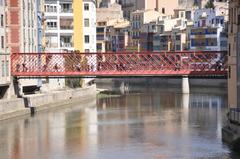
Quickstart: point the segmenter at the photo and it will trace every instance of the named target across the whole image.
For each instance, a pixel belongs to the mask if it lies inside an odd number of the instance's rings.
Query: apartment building
[[[13,53],[24,52],[28,53],[29,52],[37,52],[38,50],[38,25],[37,2],[39,1],[33,0],[26,1],[20,0],[11,0],[7,1],[4,2],[6,2],[5,7],[6,5],[6,33],[7,31],[6,40],[6,46],[7,52]],[[39,85],[38,84],[38,80],[33,80],[20,79],[19,82],[20,94],[27,93],[31,93],[38,89]],[[21,69],[25,68],[23,67],[28,67],[26,62],[25,63],[19,64]]]
[[[228,52],[229,56],[228,61],[229,68],[228,81],[228,102],[229,108],[233,108],[240,107],[240,71],[239,73],[240,67],[240,18],[240,1],[234,0],[230,0],[229,7],[229,21],[228,40],[229,38],[228,45]]]
[[[224,20],[224,16],[216,16],[216,14],[215,10],[211,9],[199,9],[195,11],[194,20],[194,26],[191,30],[190,37],[191,40],[190,47],[191,50],[197,50],[216,51],[227,51],[227,34]]]
[[[155,21],[162,16],[162,14],[154,10],[138,10],[134,12],[131,15],[130,22],[131,20],[131,31],[132,45],[133,45],[137,46],[140,42],[140,36],[141,30],[144,24],[148,23],[152,21]]]
[[[110,26],[111,42],[111,47],[113,52],[124,51],[126,51],[127,46],[129,45],[130,39],[130,22],[127,20],[123,20],[121,21],[117,21],[114,25]]]
[[[144,24],[143,25],[141,29],[140,38],[140,50],[143,51],[153,51],[154,49],[154,44],[155,40],[154,42],[155,34],[156,35],[162,34],[164,29],[164,25],[161,25],[160,20],[161,22],[160,18],[164,19],[167,17],[165,16],[161,17],[159,17],[159,19],[155,21],[154,21]]]
[[[74,51],[73,40],[73,36],[74,32],[73,27],[73,10],[72,1],[49,0],[45,0],[44,8],[45,10],[45,18],[46,28],[45,32],[46,46],[46,52],[60,52],[64,50]]]
[[[77,1],[69,0],[45,0],[44,8],[45,10],[45,23],[46,27],[45,32],[46,49],[45,47],[46,52],[68,52],[70,53],[74,51],[85,52],[96,52],[96,4],[95,0],[82,0]],[[57,89],[65,87],[65,79],[52,79],[46,80],[44,90],[48,90]]]
[[[83,0],[83,19],[84,25],[83,29],[84,43],[83,48],[84,52],[96,52],[96,5],[94,0]]]
[[[5,2],[4,0],[0,0],[0,69],[0,99],[8,96],[7,91],[10,85],[10,69],[9,71],[10,65],[10,55],[6,48],[6,16],[5,12],[6,8],[5,6]]]
[[[116,20],[106,21],[102,21],[98,22],[97,31],[97,52],[112,52],[125,51],[127,46],[128,46],[130,39],[130,22],[126,20],[122,19],[114,19]]]
[[[186,19],[184,18],[167,18],[165,19],[159,20],[157,23],[159,30],[158,32],[154,34],[153,41],[153,51],[157,52],[162,51],[182,51],[187,49],[187,30],[186,32],[187,26]]]

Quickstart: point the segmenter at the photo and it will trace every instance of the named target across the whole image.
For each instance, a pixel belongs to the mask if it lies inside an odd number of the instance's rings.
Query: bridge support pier
[[[190,93],[189,80],[188,76],[183,76],[182,79],[182,93],[185,94],[189,94]]]
[[[21,89],[19,85],[19,82],[17,77],[13,77],[13,86],[14,92],[17,97],[18,98],[22,98],[22,94]]]

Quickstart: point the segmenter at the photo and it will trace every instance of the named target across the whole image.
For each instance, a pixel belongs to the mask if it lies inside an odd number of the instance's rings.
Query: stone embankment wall
[[[34,110],[37,111],[49,109],[55,107],[63,106],[66,105],[77,102],[82,102],[86,100],[88,100],[92,98],[96,98],[96,85],[94,85],[84,88],[72,89],[61,91],[55,91],[47,93],[41,94],[28,95],[23,98],[10,99],[4,100],[0,100],[0,120],[8,119],[22,115],[26,115],[31,113],[30,108],[26,107],[29,106],[34,107]]]

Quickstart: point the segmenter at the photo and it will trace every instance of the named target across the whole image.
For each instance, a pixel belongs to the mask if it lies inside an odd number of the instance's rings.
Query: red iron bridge
[[[227,52],[211,51],[199,51],[195,52],[191,51],[185,51],[183,52],[127,52],[105,53],[32,53],[15,53],[11,54],[11,74],[15,77],[34,77],[38,78],[43,77],[104,77],[149,76],[201,76],[205,77],[210,76],[216,76],[227,77]]]

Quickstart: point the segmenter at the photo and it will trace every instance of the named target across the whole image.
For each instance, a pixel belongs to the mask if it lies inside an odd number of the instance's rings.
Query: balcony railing
[[[231,110],[230,108],[229,115],[229,120],[231,123],[238,124],[240,125],[240,108],[232,108]]]
[[[51,27],[47,26],[46,29],[47,30],[57,30],[57,27]]]
[[[67,47],[65,48],[69,47],[73,47],[73,43],[61,43],[61,47]]]
[[[61,9],[61,13],[73,13],[73,9]]]
[[[73,26],[60,26],[60,29],[63,30],[73,30]]]

